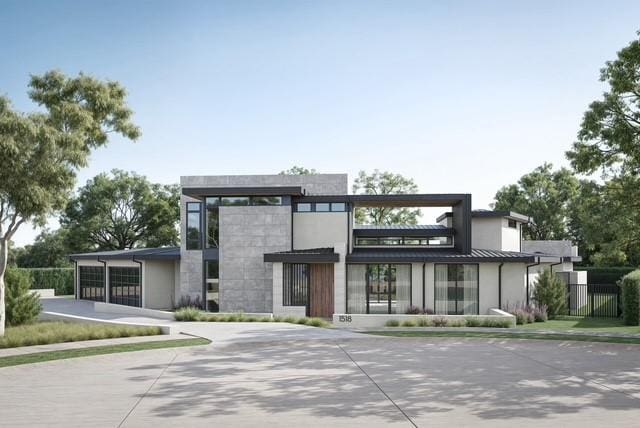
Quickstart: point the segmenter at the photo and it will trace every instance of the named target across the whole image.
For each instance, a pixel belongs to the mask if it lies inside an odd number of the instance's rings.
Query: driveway
[[[200,348],[147,351],[66,360],[0,369],[0,426],[186,427],[237,426],[257,427],[398,426],[484,426],[499,427],[552,425],[566,427],[602,426],[637,427],[640,420],[640,346],[575,342],[466,339],[377,337],[291,325],[291,332],[266,329],[281,324],[213,324],[229,331],[225,339]],[[314,340],[299,340],[300,333],[320,332]]]

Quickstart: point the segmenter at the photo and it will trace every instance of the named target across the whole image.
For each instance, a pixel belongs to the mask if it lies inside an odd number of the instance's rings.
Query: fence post
[[[591,295],[591,317],[594,317],[595,311],[595,290],[596,289],[592,290]],[[587,293],[588,291],[588,284],[587,286]]]

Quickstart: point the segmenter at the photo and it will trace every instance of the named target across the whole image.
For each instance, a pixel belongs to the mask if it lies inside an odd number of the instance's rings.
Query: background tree
[[[137,139],[141,132],[130,120],[132,113],[125,103],[126,92],[122,86],[115,82],[103,82],[82,74],[74,78],[69,78],[59,72],[49,72],[41,76],[31,76],[29,96],[40,107],[38,112],[25,114],[14,110],[6,97],[0,97],[0,336],[4,335],[5,317],[5,283],[4,279],[8,258],[8,243],[20,226],[28,221],[36,225],[44,225],[47,217],[64,208],[69,194],[74,187],[77,169],[86,165],[91,149],[106,145],[109,134],[118,133],[129,139]]]
[[[142,246],[155,247],[173,245],[178,245],[179,201],[179,190],[177,185],[163,185],[151,183],[143,176],[114,169],[110,174],[101,174],[88,181],[86,185],[79,189],[77,197],[70,201],[59,222],[69,230],[67,242],[85,245],[84,249],[71,246],[74,251],[101,250],[121,250]]]
[[[279,175],[311,175],[319,173],[314,169],[308,169],[304,167],[298,166],[293,166],[292,168],[280,172]]]
[[[376,169],[372,174],[368,174],[364,171],[360,171],[354,182],[352,189],[354,194],[382,195],[387,194],[404,194],[417,193],[418,187],[412,179],[403,177],[402,175],[393,173],[387,171],[381,172]],[[406,208],[380,207],[368,207],[355,209],[355,223],[360,224],[387,225],[416,225],[421,213],[420,209]]]
[[[592,184],[587,194],[589,207],[582,209],[576,223],[582,227],[589,246],[594,252],[594,262],[598,264],[640,264],[640,42],[637,38],[617,53],[617,59],[607,62],[600,72],[600,80],[608,84],[608,89],[599,100],[592,102],[584,115],[576,141],[567,156],[577,173],[591,174],[600,171],[605,182],[601,185]],[[600,193],[598,198],[594,194],[595,187]]]
[[[19,267],[26,268],[55,267],[66,267],[71,266],[67,256],[72,252],[67,245],[68,230],[64,228],[60,228],[54,231],[46,229],[37,236],[33,244],[21,248],[19,253],[15,257],[15,265]]]
[[[578,193],[579,182],[569,169],[563,168],[557,171],[553,171],[553,165],[548,162],[518,179],[518,184],[512,184],[504,187],[495,194],[493,208],[497,210],[511,210],[532,217],[534,221],[523,228],[523,235],[525,239],[541,240],[558,239],[566,239],[570,237],[568,229],[571,202]]]

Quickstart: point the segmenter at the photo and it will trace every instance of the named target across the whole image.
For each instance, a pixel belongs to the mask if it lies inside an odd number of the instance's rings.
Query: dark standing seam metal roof
[[[429,237],[438,236],[453,236],[456,231],[452,228],[448,228],[442,225],[363,225],[355,225],[353,231],[355,236],[364,237],[393,236]]]
[[[473,249],[470,254],[462,254],[454,250],[424,250],[420,251],[416,250],[386,249],[355,249],[352,254],[346,256],[347,263],[386,262],[492,262],[535,262],[537,257],[542,256],[533,254],[507,251],[477,249]]]
[[[334,248],[321,248],[305,249],[268,253],[264,253],[264,262],[281,262],[304,263],[330,263],[339,261],[339,254],[334,252]]]
[[[180,260],[180,247],[162,247],[160,248],[142,248],[126,250],[102,251],[87,253],[73,254],[68,257],[72,260],[129,260],[134,258],[137,260]]]

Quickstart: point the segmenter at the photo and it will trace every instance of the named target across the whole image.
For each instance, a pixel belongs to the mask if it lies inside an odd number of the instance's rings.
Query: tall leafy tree
[[[279,175],[311,175],[319,173],[314,169],[310,169],[303,167],[294,165],[292,168],[280,172]]]
[[[640,263],[640,167],[640,40],[636,39],[618,52],[615,60],[607,62],[600,72],[600,80],[607,83],[608,89],[603,93],[602,98],[591,103],[582,120],[577,140],[566,154],[577,173],[590,174],[600,172],[605,181],[602,186],[596,186],[601,194],[597,200],[593,194],[589,195],[592,209],[583,209],[580,221],[584,222],[585,235],[594,251],[594,262],[601,264],[618,263]]]
[[[384,195],[387,194],[408,194],[417,192],[418,188],[413,179],[405,177],[401,175],[386,171],[382,172],[376,169],[373,173],[368,174],[364,171],[360,171],[354,182],[352,189],[354,194]],[[377,207],[361,207],[356,209],[355,214],[355,220],[357,224],[390,225],[415,225],[422,212],[418,209],[411,208]]]
[[[74,250],[116,250],[129,249],[142,246],[154,247],[178,244],[179,202],[179,190],[177,185],[163,185],[151,183],[143,176],[114,169],[110,174],[101,174],[88,181],[86,185],[79,189],[77,197],[70,201],[61,219],[61,224],[69,230],[69,242],[80,246]]]
[[[24,246],[15,258],[15,264],[19,267],[29,268],[52,267],[66,267],[70,265],[68,258],[70,251],[67,245],[67,239],[68,231],[64,228],[60,228],[53,231],[45,229],[37,236],[33,244]]]
[[[543,240],[569,238],[568,224],[570,215],[570,204],[577,194],[579,185],[578,181],[571,171],[565,168],[553,171],[553,164],[546,163],[521,177],[516,184],[505,186],[496,193],[493,208],[497,210],[511,210],[532,217],[534,222],[525,226],[522,233],[526,239]]]
[[[132,112],[126,105],[126,90],[118,82],[101,81],[84,74],[71,78],[59,72],[53,71],[39,76],[32,76],[29,85],[29,96],[39,107],[38,112],[26,113],[15,111],[7,97],[0,97],[0,336],[4,335],[5,317],[5,284],[4,277],[7,265],[9,241],[25,222],[43,226],[47,217],[64,208],[75,183],[76,171],[85,166],[92,149],[106,145],[110,134],[116,133],[133,140],[140,136],[140,131],[131,120]]]

